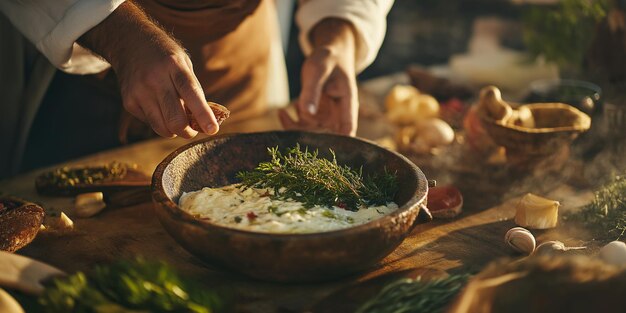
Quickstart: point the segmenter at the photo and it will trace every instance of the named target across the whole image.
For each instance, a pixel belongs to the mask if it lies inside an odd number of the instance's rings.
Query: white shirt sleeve
[[[326,18],[332,17],[344,19],[352,23],[356,31],[356,69],[359,73],[373,62],[383,41],[386,30],[386,17],[393,3],[393,0],[301,0],[300,5],[296,13],[296,21],[300,29],[299,41],[305,55],[310,53],[312,49],[309,39],[309,34],[311,30],[317,23]]]
[[[119,6],[125,0],[1,0],[0,5],[0,10],[23,35],[36,46],[39,51],[56,67],[66,72],[80,74],[87,74],[100,72],[110,66],[107,62],[76,44],[76,40],[83,34],[98,24]]]

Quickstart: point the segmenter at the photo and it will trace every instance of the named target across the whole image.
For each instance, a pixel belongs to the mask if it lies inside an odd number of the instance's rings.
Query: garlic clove
[[[75,212],[78,217],[84,218],[94,216],[105,208],[106,204],[103,199],[103,192],[91,192],[77,195],[75,201]]]
[[[514,227],[507,232],[505,236],[505,241],[512,249],[516,251],[527,255],[531,254],[535,250],[536,242],[535,238],[530,231],[524,228],[520,227]]]
[[[61,212],[60,216],[54,218],[50,221],[46,227],[46,231],[50,231],[55,232],[62,233],[66,232],[71,231],[74,229],[74,224],[72,220],[63,212]]]
[[[560,202],[548,199],[529,193],[520,199],[516,208],[515,223],[520,226],[535,229],[547,229],[556,227],[558,220],[558,210]]]
[[[600,249],[599,255],[601,259],[607,263],[620,266],[621,265],[626,265],[626,243],[619,241],[612,241]]]
[[[536,255],[555,255],[565,251],[565,244],[559,241],[547,241],[538,245],[533,254]]]
[[[547,241],[538,245],[533,254],[534,255],[548,255],[548,256],[561,254],[567,251],[574,250],[579,250],[586,249],[586,247],[566,247],[563,242],[559,241]]]
[[[60,224],[59,224],[62,228],[70,230],[74,228],[74,224],[72,220],[63,212],[61,212],[59,219]]]

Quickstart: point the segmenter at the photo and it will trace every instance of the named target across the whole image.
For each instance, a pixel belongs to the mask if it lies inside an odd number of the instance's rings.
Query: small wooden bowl
[[[484,114],[480,114],[481,123],[489,135],[495,143],[506,148],[508,154],[512,151],[518,152],[525,155],[540,156],[545,156],[554,154],[560,150],[564,145],[568,146],[579,134],[589,130],[591,123],[591,119],[588,115],[569,105],[561,103],[537,103],[533,104],[522,105],[517,109],[526,107],[532,112],[536,126],[531,128],[502,123],[502,120],[496,120]]]
[[[205,261],[263,280],[286,282],[306,282],[330,280],[368,269],[394,250],[412,230],[416,223],[427,219],[429,215],[425,207],[429,184],[420,169],[403,156],[364,140],[343,136],[292,131],[243,134],[230,134],[205,139],[179,148],[162,161],[154,172],[152,186],[156,213],[164,227],[176,241],[193,254]],[[307,234],[275,234],[254,232],[224,227],[210,222],[197,219],[179,208],[177,204],[182,193],[198,190],[204,187],[217,187],[237,182],[235,176],[238,171],[252,169],[260,162],[269,160],[268,147],[290,148],[297,143],[310,149],[319,149],[320,156],[329,157],[329,147],[335,151],[339,163],[357,167],[363,166],[364,174],[386,170],[397,172],[400,188],[394,201],[400,206],[395,212],[365,224],[341,230]]]

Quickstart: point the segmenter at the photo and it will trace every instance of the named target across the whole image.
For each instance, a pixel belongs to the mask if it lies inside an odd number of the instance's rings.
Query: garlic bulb
[[[559,241],[547,241],[538,245],[533,254],[534,255],[556,255],[568,251],[573,250],[577,250],[586,249],[586,247],[566,247],[563,242]]]
[[[515,223],[520,226],[536,229],[546,229],[556,227],[558,220],[558,210],[560,202],[548,199],[529,193],[519,200],[516,210]]]
[[[601,259],[610,264],[617,265],[626,265],[626,243],[619,241],[612,241],[600,249],[599,255]]]
[[[507,232],[505,236],[505,242],[515,251],[529,255],[535,250],[536,242],[535,238],[530,231],[524,228],[520,227],[514,227]]]

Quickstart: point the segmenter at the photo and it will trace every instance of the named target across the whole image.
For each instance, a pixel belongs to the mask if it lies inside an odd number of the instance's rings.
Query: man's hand
[[[293,121],[285,111],[281,111],[279,116],[284,127],[288,129],[319,130],[323,128],[337,133],[354,136],[356,132],[359,106],[357,92],[355,66],[355,38],[351,23],[344,20],[332,18],[323,20],[314,27],[311,33],[311,41],[314,49],[304,62],[302,69],[302,90],[296,105],[298,116],[298,121]]]
[[[204,132],[208,134],[215,134],[220,129],[216,119],[205,99],[203,90],[194,73],[192,63],[183,48],[162,30],[149,20],[144,13],[129,0],[118,7],[109,17],[79,38],[79,43],[105,58],[112,66],[119,80],[124,108],[136,117],[150,125],[157,134],[164,137],[180,136],[186,138],[193,138],[197,133],[191,126],[186,111],[190,111]]]

